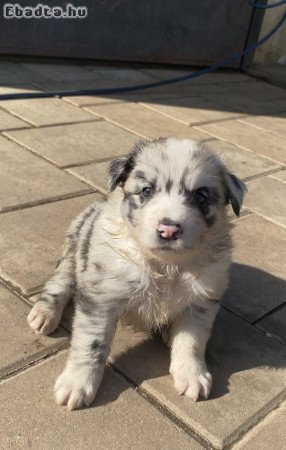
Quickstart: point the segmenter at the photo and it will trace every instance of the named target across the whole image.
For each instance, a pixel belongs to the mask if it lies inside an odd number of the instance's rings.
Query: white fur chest
[[[201,269],[199,273],[188,270],[180,271],[176,265],[172,266],[166,266],[162,271],[146,270],[141,272],[140,281],[138,287],[129,300],[127,315],[128,321],[139,325],[143,323],[146,329],[158,328],[169,323],[187,307],[194,303],[202,306],[207,299],[220,299],[227,285],[228,279],[228,261],[222,260]]]
[[[145,328],[149,329],[153,328],[157,328],[168,323],[191,303],[192,299],[188,290],[189,282],[186,285],[176,266],[167,266],[163,273],[154,272],[141,274],[140,282],[138,288],[131,297],[129,301],[127,315],[136,326],[138,320],[143,323]]]

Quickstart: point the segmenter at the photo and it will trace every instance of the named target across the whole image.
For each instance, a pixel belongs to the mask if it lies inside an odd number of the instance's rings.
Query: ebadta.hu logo
[[[88,15],[88,11],[87,7],[83,6],[75,6],[69,2],[65,7],[59,6],[53,6],[53,7],[40,3],[35,6],[22,6],[17,3],[6,3],[3,7],[3,17],[7,19],[85,19]]]

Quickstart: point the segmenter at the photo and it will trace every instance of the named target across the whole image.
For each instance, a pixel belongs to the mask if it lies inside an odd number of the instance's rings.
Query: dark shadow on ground
[[[212,73],[206,74],[188,81],[178,83],[130,93],[112,94],[104,94],[101,104],[109,104],[115,100],[125,102],[143,102],[152,106],[154,110],[168,115],[173,118],[180,119],[175,111],[165,110],[169,106],[174,106],[203,110],[209,110],[225,112],[232,112],[236,114],[261,115],[276,114],[286,111],[286,93],[281,89],[246,76],[243,78],[239,71],[224,69]],[[94,71],[94,78],[82,79],[77,79],[67,75],[67,79],[63,76],[58,79],[51,78],[43,72],[38,73],[29,68],[28,63],[32,61],[23,57],[10,62],[11,78],[10,83],[5,66],[5,59],[0,59],[0,86],[4,87],[7,94],[10,86],[12,93],[15,88],[24,89],[31,89],[36,88],[44,92],[65,92],[68,97],[68,91],[77,91],[132,86],[174,78],[196,72],[198,67],[162,66],[147,64],[131,64],[127,65],[121,64],[89,64],[87,70]],[[81,106],[92,106],[93,102],[82,99]],[[191,125],[206,121],[199,118],[192,121]],[[70,64],[70,70],[77,68],[80,64]],[[138,77],[130,74],[129,70],[140,73]],[[126,72],[126,77],[122,75],[118,76],[119,71]],[[1,64],[3,64],[4,75],[1,77]],[[96,97],[93,105],[99,105]],[[52,64],[48,59],[46,64]],[[37,59],[34,59],[33,63],[37,63]],[[100,70],[106,71],[102,75]],[[22,61],[26,66],[21,66]],[[57,64],[63,64],[60,60]],[[221,118],[227,118],[223,114]]]
[[[254,267],[247,265],[232,263],[230,270],[230,277],[229,286],[224,296],[223,305],[239,315],[252,324],[269,312],[286,302],[286,282],[282,279],[271,275]]]

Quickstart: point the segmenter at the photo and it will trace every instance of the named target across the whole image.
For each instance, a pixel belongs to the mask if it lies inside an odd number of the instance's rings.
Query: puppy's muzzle
[[[182,233],[182,229],[180,224],[174,222],[169,219],[162,219],[162,220],[159,224],[157,230],[157,232],[160,238],[166,240],[176,240]]]

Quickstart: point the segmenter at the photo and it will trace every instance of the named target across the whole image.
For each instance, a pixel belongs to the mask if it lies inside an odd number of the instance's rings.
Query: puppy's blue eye
[[[144,187],[142,191],[143,196],[147,198],[151,197],[153,193],[153,192],[152,188],[148,187]]]
[[[199,190],[197,191],[196,191],[194,195],[194,199],[196,203],[201,205],[205,203],[207,199],[207,195],[203,192]]]

